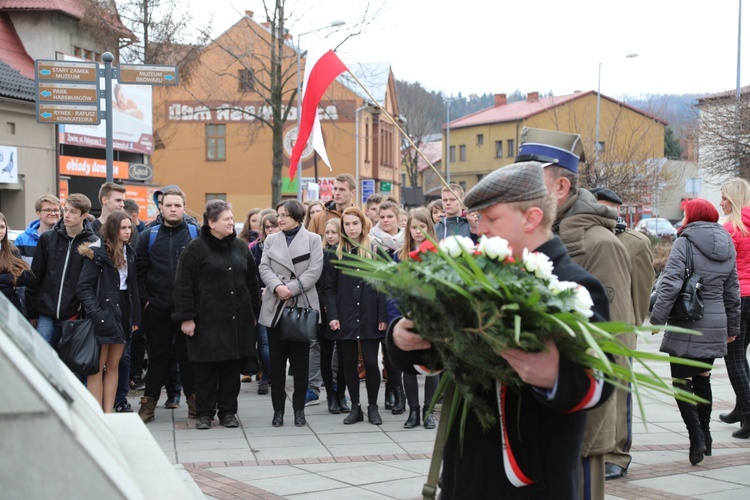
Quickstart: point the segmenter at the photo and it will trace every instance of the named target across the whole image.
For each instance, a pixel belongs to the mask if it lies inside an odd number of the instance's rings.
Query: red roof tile
[[[7,14],[0,12],[0,60],[16,70],[23,76],[31,79],[35,78],[34,62],[25,49],[14,27]]]
[[[595,90],[559,96],[541,97],[532,101],[527,100],[508,103],[481,110],[451,122],[449,127],[454,128],[466,127],[487,124],[500,123],[524,119],[589,95],[596,95]],[[663,121],[641,110],[601,94],[602,98],[616,103],[652,119]]]

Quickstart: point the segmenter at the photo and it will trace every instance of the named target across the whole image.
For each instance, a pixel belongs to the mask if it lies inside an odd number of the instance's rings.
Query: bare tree
[[[442,97],[439,93],[426,91],[419,82],[410,83],[396,80],[396,88],[400,113],[406,117],[406,122],[402,127],[411,139],[418,147],[422,146],[429,136],[438,133],[444,120],[444,105]],[[404,138],[402,142],[404,153],[402,160],[402,166],[406,171],[411,187],[417,187],[419,178],[417,166],[420,156]]]
[[[719,179],[738,175],[743,178],[750,179],[750,87],[743,87],[738,102],[735,91],[725,92],[712,95],[699,99],[696,108],[698,116],[699,140],[699,165],[713,178]]]

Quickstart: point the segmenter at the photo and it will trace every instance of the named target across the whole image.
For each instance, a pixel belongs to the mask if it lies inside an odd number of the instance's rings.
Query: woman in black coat
[[[113,411],[118,382],[118,365],[131,334],[140,324],[140,304],[135,266],[135,252],[129,244],[132,239],[132,223],[128,214],[122,211],[116,211],[109,215],[100,232],[102,236],[99,240],[81,245],[78,249],[79,253],[85,257],[76,292],[88,318],[94,319],[96,337],[101,349],[98,373],[88,376],[87,388],[97,400],[106,414]]]
[[[331,336],[343,354],[345,378],[352,402],[351,412],[344,420],[345,425],[363,421],[364,417],[360,406],[359,379],[357,368],[358,354],[358,341],[361,346],[362,356],[366,371],[366,383],[368,398],[368,419],[371,424],[379,425],[383,423],[378,411],[377,399],[381,380],[377,359],[381,340],[385,338],[387,322],[386,297],[367,284],[360,278],[344,274],[334,265],[337,260],[346,259],[352,254],[363,255],[371,248],[366,229],[369,222],[358,207],[350,207],[343,212],[341,220],[342,234],[335,258],[330,259],[327,264],[325,281],[327,314]]]
[[[13,243],[9,241],[8,236],[9,229],[7,224],[7,220],[4,214],[0,213],[0,290],[14,305],[19,311],[23,310],[18,290],[19,287],[24,287],[30,280],[32,276],[28,265],[20,256],[18,250]]]
[[[230,204],[221,200],[211,200],[206,206],[200,236],[189,243],[181,254],[177,269],[175,285],[175,311],[172,315],[173,320],[182,322],[181,329],[187,336],[188,357],[193,365],[195,378],[197,429],[210,429],[217,406],[220,423],[226,427],[237,427],[239,423],[236,416],[238,406],[237,399],[240,389],[240,372],[246,360],[250,366],[250,372],[257,372],[258,366],[255,345],[256,314],[260,306],[260,297],[254,260],[245,242],[237,238]]]

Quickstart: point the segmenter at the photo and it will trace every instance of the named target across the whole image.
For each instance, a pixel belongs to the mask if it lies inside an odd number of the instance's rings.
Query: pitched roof
[[[0,10],[22,10],[59,11],[69,15],[77,19],[81,18],[85,10],[82,4],[79,0],[0,0]]]
[[[34,80],[25,77],[16,70],[4,62],[0,61],[0,96],[15,99],[34,102],[36,97]]]
[[[736,89],[731,89],[733,90],[729,90],[706,95],[697,99],[699,104],[703,104],[707,101],[723,100],[729,98],[735,98],[736,94]],[[745,86],[740,88],[740,96],[747,95],[750,91],[750,86]]]
[[[35,76],[34,71],[34,62],[25,49],[9,17],[6,13],[0,12],[0,60],[12,68],[25,77],[33,80]]]
[[[535,97],[530,96],[526,100],[506,103],[487,108],[450,122],[451,129],[456,128],[513,121],[525,119],[590,95],[596,96],[596,91],[588,91],[559,96]],[[605,95],[601,93],[601,98],[627,108],[637,113],[667,125],[664,121],[639,109]]]

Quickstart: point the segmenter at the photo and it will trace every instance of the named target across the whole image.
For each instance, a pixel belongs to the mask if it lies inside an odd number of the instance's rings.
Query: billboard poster
[[[18,183],[18,169],[19,165],[17,148],[15,147],[0,145],[0,183]]]
[[[152,95],[152,87],[148,85],[139,85],[121,84],[113,81],[112,87],[113,117],[113,148],[117,150],[146,154],[151,154],[153,150],[153,135],[152,122],[153,118]],[[99,125],[74,125],[68,124],[59,126],[61,143],[70,145],[106,149],[106,124],[103,119]],[[82,61],[82,59],[66,55],[63,60]],[[100,78],[100,86],[104,90],[104,81]],[[101,110],[107,109],[102,99]]]
[[[106,178],[106,160],[60,155],[59,155],[60,175],[94,177]],[[128,162],[118,161],[113,161],[113,177],[116,179],[129,179],[129,167]]]
[[[127,185],[123,185],[126,189],[125,198],[134,200],[139,205],[139,218],[143,221],[149,221],[155,219],[158,212],[153,200],[153,193],[156,191],[157,187],[141,185]]]

